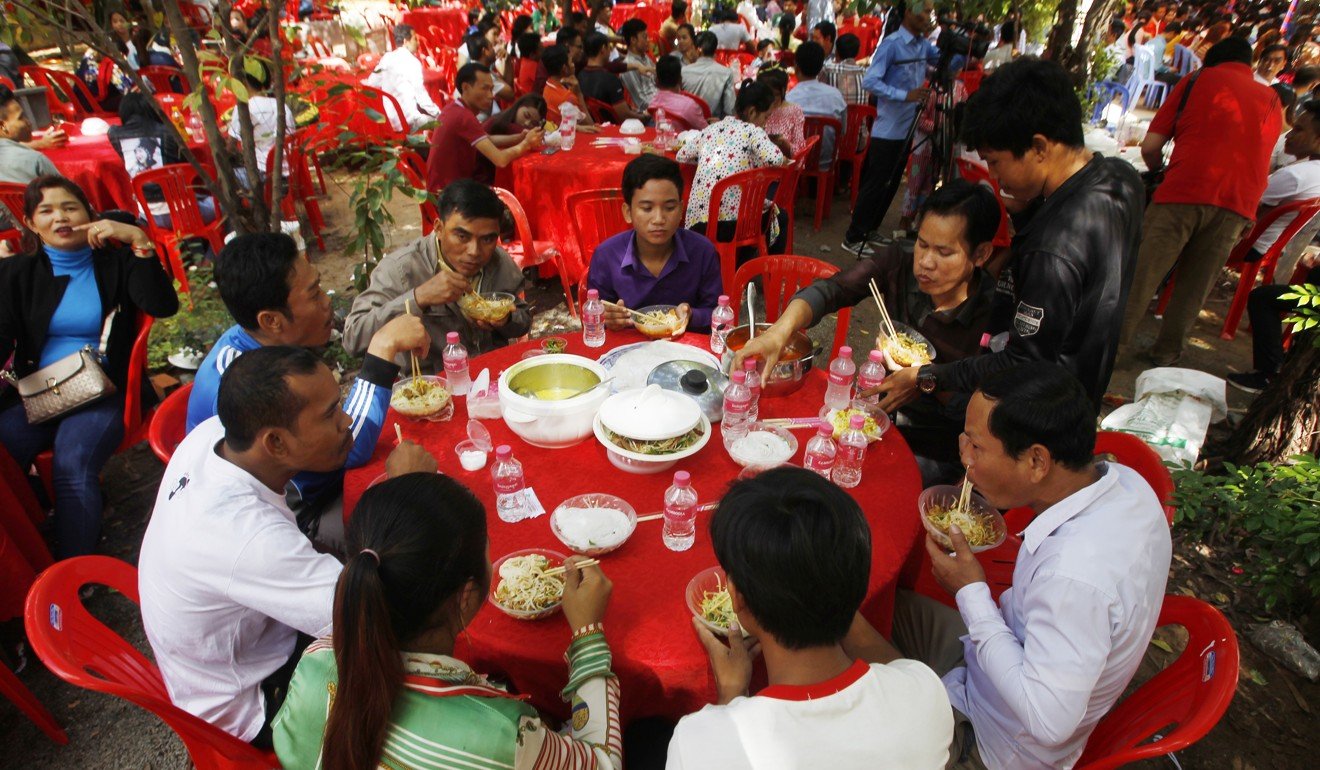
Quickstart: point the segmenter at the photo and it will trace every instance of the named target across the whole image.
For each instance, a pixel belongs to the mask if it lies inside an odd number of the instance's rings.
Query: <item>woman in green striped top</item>
[[[595,768],[622,770],[618,683],[610,669],[610,653],[600,626],[612,585],[597,567],[575,568],[576,559],[568,559],[562,611],[574,632],[568,651],[569,680],[561,694],[573,707],[572,731],[562,734],[547,728],[532,706],[496,687],[452,655],[456,638],[479,610],[491,580],[485,512],[480,502],[458,482],[435,473],[413,473],[391,479],[365,492],[348,527],[349,558],[336,588],[333,636],[311,644],[298,664],[287,697],[273,724],[276,754],[285,769],[361,770],[392,768],[494,770]]]

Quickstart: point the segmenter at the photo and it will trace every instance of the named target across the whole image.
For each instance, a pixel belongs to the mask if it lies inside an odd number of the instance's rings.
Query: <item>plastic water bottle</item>
[[[665,151],[672,149],[676,139],[673,127],[663,107],[656,110],[655,120],[655,124],[657,132],[656,139],[656,145],[660,150]]]
[[[510,445],[500,445],[496,450],[496,461],[492,469],[492,477],[495,490],[498,516],[503,521],[511,523],[520,521],[528,515],[525,493],[525,479],[522,465],[513,457]]]
[[[850,488],[858,486],[862,477],[862,467],[865,457],[868,441],[864,431],[866,415],[861,414],[851,414],[848,427],[839,438],[836,461],[832,471],[832,479],[839,487]]]
[[[442,360],[448,386],[450,393],[455,396],[464,396],[468,394],[471,382],[468,361],[468,354],[466,349],[460,341],[459,332],[448,332],[446,336],[446,344],[442,352]]]
[[[883,382],[886,372],[883,352],[879,350],[872,350],[869,354],[868,360],[859,368],[857,380],[858,400],[873,404],[877,404],[879,400],[879,394],[874,394],[870,396],[864,396],[860,393],[876,387]]]
[[[604,313],[603,303],[600,299],[598,290],[592,289],[587,292],[587,299],[582,308],[583,338],[584,343],[587,347],[598,348],[604,346],[606,334],[603,317]]]
[[[852,360],[852,349],[846,345],[839,349],[838,355],[831,363],[829,369],[827,390],[824,399],[825,406],[830,409],[840,410],[848,408],[852,395],[853,378],[856,371],[856,367]]]
[[[722,355],[726,348],[726,338],[731,330],[734,319],[734,312],[730,305],[730,298],[726,295],[719,295],[717,307],[712,311],[711,320],[710,351],[717,356]]]
[[[804,454],[803,466],[807,469],[813,471],[825,478],[829,479],[836,460],[838,449],[833,439],[833,427],[829,421],[821,420],[817,428],[817,434],[808,441]]]
[[[675,551],[683,551],[688,549],[694,544],[696,527],[696,509],[698,502],[697,492],[691,485],[690,474],[686,471],[679,471],[674,474],[673,483],[665,492],[663,510],[664,520],[662,540],[668,549]]]
[[[759,398],[761,390],[761,378],[756,369],[756,363],[754,359],[746,359],[744,363],[745,383],[751,395],[747,421],[750,423],[755,422],[759,419]]]
[[[561,141],[561,148],[566,151],[574,149],[579,111],[571,102],[565,102],[561,107],[561,119],[559,130]]]
[[[196,111],[191,111],[186,119],[186,125],[190,139],[196,143],[200,143],[204,142],[206,138],[202,120]]]
[[[739,439],[747,435],[749,428],[748,416],[751,400],[751,393],[746,384],[746,371],[736,371],[731,374],[731,381],[725,390],[723,398],[723,415],[721,421],[721,433],[723,442],[726,448]]]

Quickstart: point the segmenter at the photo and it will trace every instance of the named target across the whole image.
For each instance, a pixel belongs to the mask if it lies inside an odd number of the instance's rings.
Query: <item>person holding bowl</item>
[[[814,325],[826,315],[870,299],[870,284],[873,280],[882,294],[892,321],[910,326],[930,341],[940,361],[956,361],[981,352],[996,281],[983,267],[993,252],[992,242],[1000,221],[1000,208],[991,189],[957,179],[932,193],[919,213],[918,235],[911,255],[894,243],[827,279],[819,280],[797,293],[776,322],[734,354],[733,369],[740,368],[747,357],[761,358],[768,373],[778,361],[782,350],[795,332]],[[930,387],[905,398],[884,397],[878,406],[888,412],[898,412],[895,422],[914,452],[926,486],[952,481],[961,476],[957,443],[969,394],[941,393]],[[903,367],[887,353],[885,361],[892,371]],[[876,347],[886,349],[882,333]]]

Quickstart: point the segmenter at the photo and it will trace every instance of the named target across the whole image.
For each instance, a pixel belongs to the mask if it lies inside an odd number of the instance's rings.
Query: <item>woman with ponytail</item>
[[[377,767],[442,768],[500,766],[515,768],[622,768],[618,713],[619,693],[601,623],[612,585],[597,567],[576,569],[577,558],[569,558],[562,612],[573,633],[568,650],[569,678],[561,695],[588,718],[566,735],[547,729],[532,706],[494,686],[453,655],[456,640],[481,607],[491,579],[484,507],[465,487],[444,475],[413,473],[393,478],[365,492],[346,531],[350,555],[336,587],[333,636],[311,644],[298,665],[284,704],[274,722],[274,745],[282,767],[333,770],[370,770]]]

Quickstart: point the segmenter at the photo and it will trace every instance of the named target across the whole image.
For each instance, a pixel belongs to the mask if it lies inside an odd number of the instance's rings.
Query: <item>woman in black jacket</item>
[[[158,318],[171,316],[178,310],[178,297],[149,237],[138,227],[107,219],[96,220],[83,191],[64,177],[42,176],[29,183],[24,199],[25,254],[0,261],[0,362],[13,357],[13,374],[20,379],[87,346],[98,347],[107,316],[116,309],[106,349],[105,372],[118,388],[117,394],[64,416],[32,425],[13,388],[0,395],[0,441],[22,468],[28,468],[37,454],[52,448],[56,552],[58,559],[94,552],[99,538],[102,503],[98,475],[123,438],[124,393],[139,311]]]

